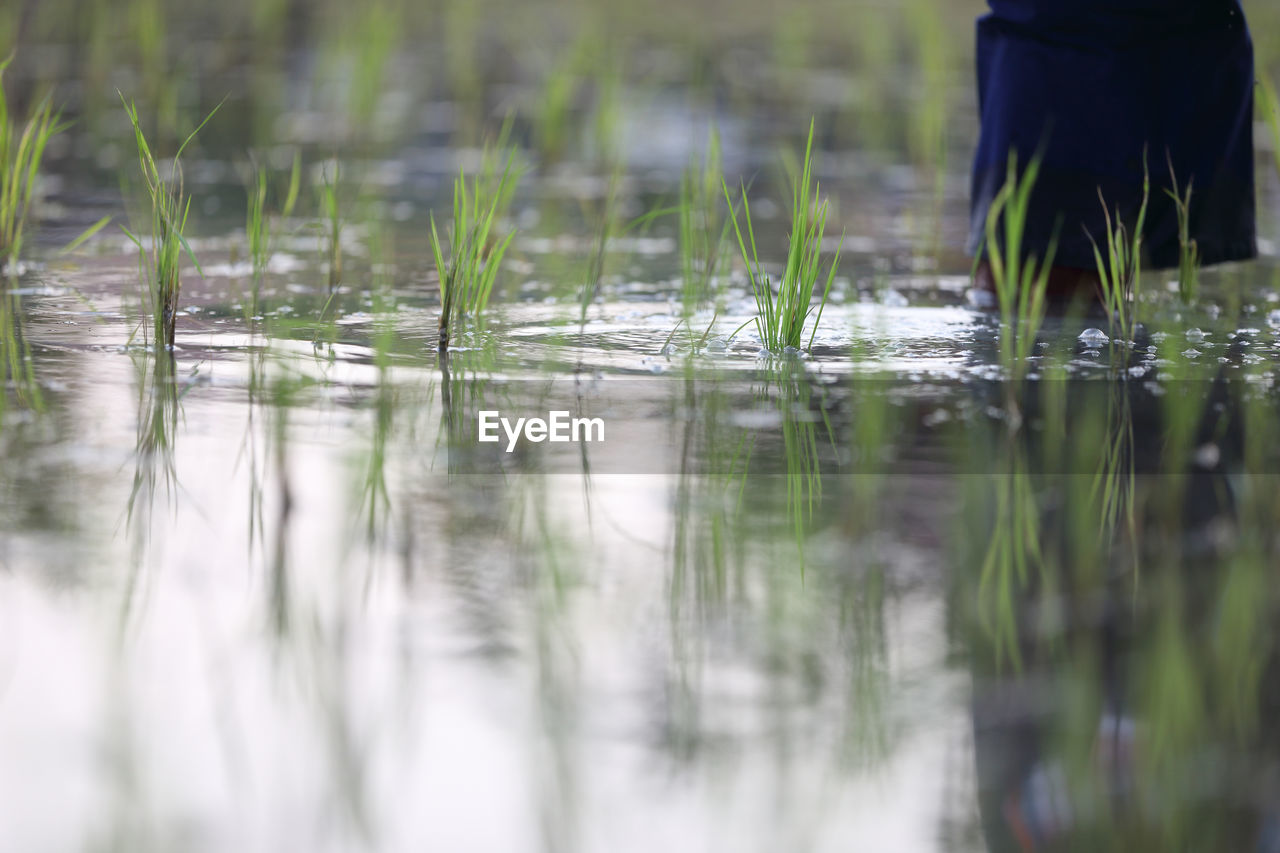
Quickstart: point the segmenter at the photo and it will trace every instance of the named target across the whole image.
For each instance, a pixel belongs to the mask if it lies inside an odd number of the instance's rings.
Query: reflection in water
[[[822,467],[819,455],[819,441],[825,439],[834,449],[835,437],[825,409],[820,385],[817,395],[803,369],[797,374],[784,375],[778,382],[776,402],[781,418],[787,487],[786,491],[788,515],[791,520],[792,534],[800,555],[800,564],[803,572],[805,557],[805,541],[817,507],[823,499]],[[818,419],[825,428],[825,436],[820,436]],[[761,389],[766,396],[776,389]]]
[[[268,590],[270,621],[273,633],[281,640],[287,639],[291,624],[290,584],[288,550],[294,502],[288,461],[289,415],[295,401],[296,383],[285,377],[275,379],[272,388],[272,404],[268,445],[268,454],[276,481],[276,512],[274,534],[275,542],[271,557]],[[251,499],[252,510],[262,513],[263,488],[259,486],[255,490],[256,506]],[[254,406],[250,401],[251,418]],[[252,479],[256,484],[256,474]]]
[[[151,581],[149,551],[157,498],[163,496],[169,512],[176,518],[178,511],[178,481],[175,452],[179,414],[179,390],[174,355],[169,351],[145,352],[133,354],[136,389],[136,438],[132,486],[126,506],[126,516],[131,542],[131,565],[122,601],[120,628],[127,631],[136,610],[144,609]]]
[[[896,374],[859,370],[833,382],[823,362],[741,365],[696,355],[637,382],[519,371],[493,340],[426,365],[430,346],[409,355],[395,347],[389,319],[336,328],[333,361],[282,338],[227,369],[211,349],[199,383],[175,383],[173,365],[130,362],[142,387],[131,489],[134,527],[152,532],[176,515],[199,547],[245,522],[221,527],[192,508],[226,485],[199,472],[196,424],[235,411],[230,451],[262,432],[233,509],[248,507],[249,573],[219,571],[197,608],[218,623],[209,657],[236,648],[226,699],[233,771],[262,786],[275,762],[307,761],[306,808],[325,814],[336,837],[374,847],[427,824],[388,807],[390,790],[471,803],[466,783],[504,791],[495,811],[522,816],[518,835],[548,849],[601,849],[615,803],[636,802],[655,823],[677,828],[668,796],[690,803],[696,826],[739,825],[734,847],[813,848],[867,826],[924,826],[904,847],[979,848],[975,801],[994,849],[1026,839],[1130,838],[1203,812],[1224,827],[1215,839],[1242,838],[1270,818],[1258,808],[1227,828],[1224,804],[1270,796],[1240,780],[1268,774],[1267,740],[1275,491],[1237,471],[1267,471],[1274,460],[1274,402],[1266,390],[1192,374],[1158,381],[1102,366],[1080,379],[1080,354],[1040,365],[1022,387],[1017,428],[998,418],[1008,388],[950,381],[904,383]],[[475,443],[477,410],[532,414],[577,404],[608,412],[610,434],[632,441],[559,453],[523,444],[510,455]],[[151,726],[133,648],[121,663],[130,773],[154,787],[147,760],[177,735]],[[138,537],[152,597],[146,619],[169,619],[194,570],[179,552]],[[406,542],[404,584],[363,569]],[[952,542],[952,495],[967,495],[962,536]],[[282,728],[294,734],[270,759],[254,753]],[[145,799],[148,827],[175,806]],[[253,586],[251,617],[241,626],[244,574]],[[407,537],[387,536],[389,510]],[[1206,780],[1207,792],[1186,791],[1187,778]],[[368,500],[381,493],[372,532]],[[961,722],[972,718],[973,756]],[[129,638],[151,653],[145,631]]]
[[[681,383],[674,383],[673,393],[681,393],[681,410],[674,421],[682,430],[679,462],[681,475],[675,481],[676,492],[673,525],[672,603],[675,607],[687,593],[692,593],[699,610],[723,602],[729,590],[731,566],[740,568],[743,555],[741,513],[754,440],[749,430],[734,426],[730,418],[732,403],[724,385],[715,378],[699,381],[691,371]],[[673,628],[681,625],[681,619],[673,618]]]
[[[548,3],[330,4],[277,0],[196,12],[134,0],[126,16],[95,0],[78,15],[45,0],[20,44],[10,84],[72,91],[76,123],[50,160],[48,246],[120,171],[117,81],[130,85],[162,142],[232,92],[190,154],[194,250],[207,276],[185,275],[176,363],[129,347],[135,265],[106,234],[73,259],[41,254],[0,305],[0,803],[0,850],[815,850],[1221,849],[1274,852],[1280,831],[1275,571],[1280,508],[1272,270],[1207,271],[1199,302],[1184,306],[1151,281],[1140,314],[1155,330],[1130,346],[1062,317],[1014,325],[960,307],[968,263],[949,251],[964,231],[971,60],[963,38],[980,3],[908,0],[855,15],[839,4],[669,4]],[[718,126],[726,180],[745,177],[762,200],[787,198],[775,151],[795,145],[810,119],[850,252],[809,359],[761,362],[747,326],[754,301],[731,264],[689,290],[677,216],[645,218],[678,198],[681,172]],[[439,290],[425,237],[457,171],[473,172],[487,125],[513,107],[512,143],[535,162],[502,227],[518,229],[485,327],[434,362]],[[342,161],[340,245],[311,192],[272,225],[272,253],[244,265],[243,191],[230,170],[248,143],[281,178],[295,152]],[[606,443],[500,449],[476,443],[478,410],[538,417],[555,407],[605,416]],[[785,256],[785,202],[761,225],[761,257]],[[707,239],[687,259],[710,262],[719,228],[705,221]],[[341,249],[342,276],[333,288],[324,265]],[[122,577],[128,633],[118,642]]]
[[[394,304],[388,267],[392,254],[381,233],[375,231],[373,242],[374,270],[371,290],[375,327],[372,343],[376,377],[373,407],[373,430],[359,497],[360,510],[364,518],[366,538],[371,544],[383,533],[392,508],[386,473],[388,443],[393,431],[395,413],[398,407],[395,389],[390,378],[392,351],[395,335],[393,310]]]
[[[522,543],[532,557],[523,561],[530,575],[527,582],[536,686],[536,714],[539,736],[531,746],[541,832],[545,849],[572,851],[580,848],[578,808],[584,794],[580,766],[585,757],[581,748],[582,685],[580,659],[583,653],[570,616],[585,578],[580,556],[552,513],[557,502],[548,489],[550,478],[524,475],[516,480],[511,498],[514,540]]]
[[[1273,778],[1280,770],[1280,754],[1263,721],[1280,711],[1280,696],[1272,687],[1277,660],[1273,622],[1277,603],[1267,567],[1275,565],[1275,542],[1253,533],[1261,516],[1275,518],[1277,495],[1256,488],[1274,464],[1274,402],[1252,392],[1246,381],[1184,375],[1164,384],[1130,381],[1123,375],[1100,382],[1044,382],[1024,405],[1027,412],[1052,411],[1063,425],[1034,437],[998,426],[996,443],[985,458],[993,472],[978,479],[986,495],[972,495],[987,521],[973,522],[969,566],[978,572],[977,618],[970,638],[976,761],[985,834],[992,850],[1088,849],[1143,850],[1194,849],[1273,850],[1280,809]],[[1063,433],[1073,438],[1066,452],[1049,442]]]
[[[43,397],[35,372],[35,365],[24,330],[24,322],[20,297],[6,288],[0,292],[0,383],[4,384],[0,392],[0,429],[4,424],[6,410],[9,404],[9,389],[13,388],[14,398],[19,406],[38,412],[44,408]],[[7,283],[12,284],[17,280],[9,279]]]
[[[873,522],[885,508],[888,459],[883,442],[891,418],[882,380],[857,377],[846,388],[823,383],[797,364],[771,364],[751,383],[691,372],[671,390],[679,398],[680,474],[674,480],[668,623],[671,649],[665,677],[659,745],[687,773],[721,764],[755,725],[770,731],[775,807],[807,814],[822,811],[835,793],[817,781],[816,800],[801,802],[811,780],[876,778],[897,759],[896,748],[915,739],[912,723],[895,714],[904,669],[913,653],[892,648],[895,619],[920,617],[900,570],[893,568],[885,534]],[[738,673],[766,697],[761,708],[748,701],[737,716],[730,710],[733,680],[725,671]],[[788,821],[771,843],[812,843],[803,830]],[[816,740],[828,751],[816,759],[807,749]],[[836,452],[837,436],[847,436],[849,451]]]

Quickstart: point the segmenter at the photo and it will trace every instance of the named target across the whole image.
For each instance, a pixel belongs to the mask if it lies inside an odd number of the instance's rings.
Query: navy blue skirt
[[[973,167],[969,252],[980,251],[988,207],[1005,180],[1007,156],[1014,151],[1022,164],[1039,152],[1043,166],[1032,199],[1025,248],[1042,256],[1054,234],[1058,234],[1057,264],[1092,269],[1095,265],[1090,234],[1102,244],[1105,229],[1100,191],[1109,208],[1132,221],[1142,201],[1144,160],[1152,182],[1145,240],[1151,266],[1177,267],[1179,253],[1177,211],[1163,189],[1172,186],[1171,167],[1183,192],[1191,184],[1190,230],[1205,264],[1250,258],[1256,254],[1252,128],[1254,70],[1252,44],[1239,0],[988,0],[992,11],[977,23],[977,63],[981,135]]]

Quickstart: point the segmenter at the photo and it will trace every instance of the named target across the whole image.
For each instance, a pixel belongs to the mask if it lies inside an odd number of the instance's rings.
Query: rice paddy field
[[[1,851],[1280,851],[1280,119],[1280,5],[1247,1],[1257,54],[1258,261],[1208,269],[1142,270],[1135,295],[1104,312],[1048,312],[1028,298],[983,312],[968,305],[968,176],[977,135],[972,0],[609,3],[602,0],[188,0],[12,0],[0,8],[3,102],[0,117],[0,841]],[[498,418],[579,419],[581,441],[553,442]]]

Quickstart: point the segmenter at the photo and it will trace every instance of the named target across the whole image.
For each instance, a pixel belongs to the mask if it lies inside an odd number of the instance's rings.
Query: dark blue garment
[[[1192,183],[1191,230],[1205,264],[1244,259],[1256,254],[1252,134],[1253,48],[1239,0],[988,0],[992,11],[977,23],[977,61],[981,134],[973,168],[969,252],[979,250],[989,205],[1006,178],[1006,156],[1015,151],[1021,164],[1039,152],[1043,158],[1026,237],[1027,250],[1042,256],[1056,230],[1058,264],[1092,269],[1095,265],[1089,234],[1101,242],[1106,234],[1100,191],[1108,206],[1132,222],[1142,198],[1144,155],[1152,182],[1145,240],[1151,265],[1177,267],[1179,250],[1176,210],[1163,189],[1172,185],[1170,163],[1181,189]]]

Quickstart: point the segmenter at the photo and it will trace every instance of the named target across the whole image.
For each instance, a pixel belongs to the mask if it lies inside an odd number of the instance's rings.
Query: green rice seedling
[[[385,86],[387,68],[403,34],[403,9],[399,3],[376,2],[359,6],[353,26],[355,47],[351,80],[351,101],[355,120],[361,128],[374,127],[374,121]]]
[[[1024,253],[1023,243],[1031,196],[1039,171],[1039,159],[1034,157],[1020,176],[1016,153],[1008,158],[1006,181],[991,202],[985,224],[984,254],[989,263],[1002,322],[1000,344],[1001,362],[1016,380],[1024,375],[1045,315],[1047,282],[1056,251],[1056,234],[1042,259]]]
[[[13,59],[11,55],[0,63],[0,265],[7,263],[11,274],[16,272],[16,261],[21,250],[26,222],[30,211],[39,169],[47,143],[63,126],[48,97],[33,110],[20,134],[16,119],[11,117],[3,87],[4,71]]]
[[[257,310],[258,288],[261,278],[265,273],[269,258],[269,235],[270,225],[266,212],[268,181],[266,167],[259,166],[254,170],[253,183],[249,190],[246,223],[246,231],[249,247],[249,255],[255,282],[253,308],[255,315]]]
[[[1258,74],[1258,91],[1264,107],[1260,110],[1266,122],[1272,137],[1273,154],[1277,171],[1280,175],[1280,97],[1273,82],[1267,74]]]
[[[790,76],[796,76],[810,68],[813,60],[815,38],[813,17],[807,14],[781,15],[772,28],[771,58],[779,69],[790,73]]]
[[[506,215],[511,207],[521,174],[520,170],[514,169],[515,151],[511,141],[515,117],[514,113],[507,113],[497,135],[490,144],[486,144],[482,152],[481,165],[478,175],[484,198],[496,198],[499,217]],[[507,175],[507,167],[512,167],[511,175]]]
[[[850,36],[850,44],[861,79],[867,83],[866,91],[860,95],[846,118],[848,132],[856,136],[859,147],[879,152],[895,150],[900,141],[896,139],[900,112],[893,89],[900,85],[902,62],[902,41],[895,15],[887,14],[858,18],[857,24]]]
[[[1184,195],[1181,191],[1170,158],[1169,165],[1172,187],[1164,190],[1174,203],[1178,222],[1178,235],[1180,251],[1179,270],[1179,293],[1183,301],[1189,303],[1194,299],[1198,291],[1200,263],[1200,254],[1197,241],[1190,237],[1190,209],[1193,187],[1189,181]]]
[[[948,91],[955,64],[950,52],[955,43],[943,17],[939,15],[934,0],[908,0],[903,7],[906,34],[913,47],[920,80],[917,90],[918,101],[909,114],[909,146],[915,162],[933,172],[936,197],[943,192],[947,157]]]
[[[446,0],[441,11],[446,72],[453,101],[461,114],[459,125],[459,139],[475,138],[468,135],[478,129],[483,108],[483,85],[480,66],[475,60],[481,49],[480,36],[486,15],[482,5],[471,0]]]
[[[578,65],[578,48],[568,52],[563,60],[553,68],[544,85],[539,113],[538,136],[539,150],[545,163],[555,163],[564,155],[568,140],[569,131],[568,127],[570,113],[579,88]]]
[[[292,164],[284,202],[281,207],[280,213],[282,217],[288,218],[293,214],[299,194],[301,185],[301,152],[295,152]]]
[[[613,142],[618,139],[617,126],[622,75],[621,46],[609,42],[600,22],[589,15],[578,19],[579,29],[572,43],[566,46],[551,65],[544,80],[537,108],[536,143],[544,165],[554,165],[565,157],[571,145],[580,143],[583,129],[581,120],[575,115],[587,80],[594,81],[596,88],[592,131],[598,145],[596,153],[604,162],[615,161],[618,152],[613,149]]]
[[[720,209],[719,185],[723,182],[719,135],[713,129],[705,157],[700,162],[695,159],[682,175],[679,208],[679,230],[682,270],[682,315],[688,318],[703,306],[713,295],[712,290],[718,266],[722,258],[729,225]]]
[[[343,264],[341,240],[342,224],[338,194],[338,185],[340,177],[340,168],[338,162],[334,159],[331,172],[328,163],[321,168],[321,182],[316,188],[317,197],[321,218],[320,227],[328,264],[328,286],[331,294],[341,281]]]
[[[1104,306],[1112,332],[1120,335],[1127,341],[1132,339],[1136,325],[1135,314],[1132,303],[1136,303],[1140,285],[1142,244],[1149,199],[1150,181],[1144,165],[1144,185],[1142,201],[1131,234],[1125,225],[1118,207],[1113,216],[1099,190],[1099,199],[1102,204],[1106,220],[1105,255],[1092,234],[1088,235],[1093,247],[1098,274],[1102,285]]]
[[[494,229],[510,203],[519,174],[514,165],[514,153],[509,151],[499,178],[495,167],[488,166],[470,180],[460,171],[454,183],[453,204],[453,222],[449,232],[449,258],[447,262],[433,213],[431,217],[431,245],[440,280],[442,307],[439,322],[438,352],[447,352],[452,333],[461,328],[466,317],[479,318],[487,308],[502,260],[515,234],[514,230],[499,240]]]
[[[912,107],[907,112],[907,145],[923,179],[932,176],[932,193],[922,194],[917,208],[921,235],[917,249],[921,260],[936,260],[942,247],[944,229],[940,227],[946,190],[951,97],[951,82],[956,69],[951,47],[956,44],[944,16],[939,15],[936,0],[908,0],[903,6],[904,35],[913,48],[918,80],[913,90]]]
[[[803,330],[811,314],[815,314],[808,344],[811,348],[838,266],[843,244],[843,236],[828,270],[821,301],[815,308],[812,299],[820,277],[820,256],[828,210],[827,200],[818,201],[820,186],[812,183],[812,148],[814,124],[811,120],[801,173],[793,183],[793,207],[787,261],[776,295],[759,259],[756,240],[745,185],[741,191],[745,236],[726,184],[722,181],[722,189],[730,209],[730,218],[757,306],[757,316],[754,321],[763,345],[772,352],[781,353],[788,348],[799,349],[803,343]]]
[[[125,29],[123,41],[128,45],[125,55],[130,66],[137,69],[142,100],[151,107],[149,117],[154,140],[171,141],[177,137],[179,113],[179,78],[169,60],[168,50],[172,33],[171,20],[165,0],[131,0],[123,9],[123,16],[118,10],[113,17],[122,22]]]
[[[271,217],[267,206],[270,183],[267,169],[260,165],[253,171],[253,184],[249,187],[246,220],[246,231],[249,247],[249,256],[252,267],[253,287],[251,303],[246,308],[250,317],[258,316],[261,287],[271,255]],[[300,155],[295,155],[285,198],[279,214],[286,218],[291,215],[299,193],[301,168]]]
[[[592,75],[595,80],[595,98],[593,124],[594,153],[601,163],[617,163],[625,153],[621,147],[620,121],[622,112],[621,101],[623,70],[621,60],[609,62],[606,57],[622,56],[621,50],[611,50],[599,54],[598,66]]]
[[[695,331],[686,318],[681,318],[672,329],[659,351],[664,354],[670,353],[669,347],[677,332],[683,327],[687,330],[690,351],[695,352],[705,346],[719,317],[718,309],[713,315],[707,326],[700,336],[695,336]]]
[[[183,184],[180,158],[185,149],[221,106],[215,107],[184,140],[173,157],[170,177],[166,179],[162,176],[141,127],[136,106],[121,94],[121,98],[134,130],[140,168],[151,204],[151,240],[150,249],[135,235],[126,228],[125,233],[139,249],[139,262],[141,275],[148,285],[147,291],[153,318],[156,345],[172,348],[175,336],[177,304],[180,291],[180,258],[184,250],[202,277],[203,271],[184,235],[190,203]]]
[[[617,199],[619,186],[621,179],[621,168],[615,168],[611,176],[603,208],[600,213],[595,250],[590,257],[586,274],[580,296],[580,323],[584,324],[589,306],[598,296],[604,274],[609,244],[617,228]]]
[[[240,456],[245,462],[249,473],[248,534],[250,559],[256,548],[264,543],[267,470],[268,462],[265,454],[260,453],[257,414],[262,407],[267,380],[267,347],[252,347],[247,356],[248,378],[246,390],[248,419]],[[261,285],[270,253],[270,217],[267,211],[267,175],[263,168],[254,171],[254,183],[249,192],[247,220],[251,259],[254,267],[252,301],[244,308],[246,324],[251,332],[256,332]],[[301,181],[301,157],[295,153],[285,200],[281,212],[282,217],[290,216],[297,199]]]
[[[583,285],[579,292],[580,304],[580,324],[584,324],[589,306],[599,297],[612,241],[637,230],[643,234],[658,219],[677,213],[678,207],[656,207],[623,224],[618,221],[619,196],[623,175],[623,164],[615,164],[603,206],[598,209],[598,213],[588,211],[586,216],[598,216],[595,248],[589,257]]]

